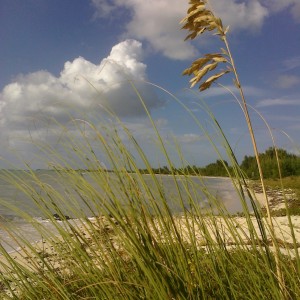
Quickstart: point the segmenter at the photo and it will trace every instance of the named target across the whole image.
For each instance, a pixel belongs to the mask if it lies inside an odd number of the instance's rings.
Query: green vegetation
[[[281,173],[281,177],[296,176],[300,176],[300,156],[293,154],[288,153],[285,149],[276,149],[279,161],[280,169]],[[261,162],[264,175],[265,178],[279,178],[279,172],[275,149],[274,147],[271,147],[263,153],[259,154]],[[241,164],[242,169],[249,178],[258,179],[259,175],[255,157],[251,156],[245,156]]]
[[[300,215],[300,176],[290,176],[292,177],[287,177],[280,179],[282,180],[276,179],[269,179],[265,180],[266,185],[269,190],[269,193],[276,199],[280,198],[286,201],[288,208],[288,213],[291,215]],[[287,210],[284,208],[282,208],[272,212],[274,216],[283,216],[287,214]]]
[[[281,181],[278,179],[267,179],[265,184],[271,188],[275,188],[280,189],[281,187],[281,183],[282,183],[285,188],[294,190],[299,197],[300,195],[300,176],[292,176],[283,178],[282,179]]]
[[[162,174],[169,175],[173,174],[184,175],[186,174],[198,176],[198,175],[205,176],[230,177],[229,176],[232,169],[228,164],[229,163],[225,160],[218,160],[214,163],[211,163],[204,167],[199,167],[194,165],[192,166],[188,165],[184,167],[180,168],[172,167],[171,170],[166,166],[160,167],[162,168],[153,168],[152,171],[156,174]],[[144,174],[145,174],[149,173],[147,169],[143,169],[139,171]]]
[[[265,179],[274,179],[281,177],[283,178],[293,176],[300,176],[300,156],[286,152],[286,150],[278,148],[271,147],[264,152],[259,154],[259,155],[264,176]],[[231,172],[233,171],[226,160],[216,160],[216,163],[211,163],[204,167],[194,166],[189,165],[182,168],[177,168],[173,167],[171,171],[166,165],[161,168],[154,168],[153,172],[157,174],[170,174],[174,173],[179,174],[190,174],[206,176],[214,176],[229,177]],[[247,177],[255,180],[259,178],[259,174],[256,159],[254,156],[245,156],[239,167],[245,172]],[[290,186],[289,181],[285,181],[289,184],[286,188],[298,189],[297,185]],[[278,164],[275,152],[276,151],[278,156],[281,174],[279,174]],[[147,173],[147,170],[139,170],[144,173]]]
[[[146,107],[145,108],[157,139],[158,150],[164,156],[167,165],[159,171],[170,172],[174,187],[172,202],[176,203],[181,209],[180,216],[173,213],[160,177],[156,175],[143,150],[131,132],[119,118],[110,113],[109,118],[114,120],[108,124],[77,119],[72,121],[78,130],[84,124],[81,138],[74,138],[67,128],[62,128],[61,147],[69,154],[68,160],[49,146],[37,145],[55,167],[53,178],[59,189],[47,184],[47,180],[37,176],[35,171],[28,169],[17,176],[15,172],[6,170],[2,179],[13,184],[30,199],[32,206],[42,212],[56,230],[50,231],[25,211],[16,207],[7,199],[1,199],[1,204],[18,214],[38,230],[43,238],[41,246],[31,244],[14,229],[2,227],[21,246],[26,246],[20,253],[26,264],[10,255],[0,244],[1,257],[0,261],[1,299],[162,299],[298,299],[300,294],[300,271],[299,244],[296,238],[292,217],[288,214],[288,239],[274,231],[269,204],[266,196],[267,219],[263,217],[262,211],[255,204],[245,172],[239,165],[218,121],[204,103],[201,107],[207,112],[214,130],[218,133],[218,140],[213,140],[207,133],[206,129],[190,110],[174,97],[191,117],[207,137],[219,159],[205,168],[206,175],[220,171],[230,177],[243,207],[243,223],[229,214],[221,201],[203,187],[206,199],[195,199],[195,188],[190,175],[196,175],[198,180],[203,181],[196,168],[183,166],[180,171],[182,176],[178,176],[165,144]],[[224,74],[231,73],[241,94],[241,107],[247,123],[254,148],[256,163],[260,178],[260,187],[266,197],[265,182],[261,170],[265,161],[258,153],[245,101],[226,37],[227,30],[209,8],[206,1],[191,0],[187,17],[183,20],[184,28],[190,31],[188,38],[194,38],[209,30],[219,37],[226,47],[219,53],[208,54],[194,62],[185,73],[195,77],[191,80],[192,86],[201,82],[200,89],[204,90]],[[104,170],[96,153],[100,153],[109,164],[111,173]],[[226,68],[206,79],[205,75],[216,68],[225,64]],[[81,210],[77,204],[79,198],[86,206],[86,211]],[[82,177],[78,169],[94,171]],[[66,211],[76,220],[67,220],[64,216]],[[136,161],[141,161],[145,167],[142,173]],[[179,149],[175,149],[182,161],[186,162]],[[64,222],[58,222],[53,213],[57,214]],[[199,206],[208,201],[206,210]],[[246,206],[248,197],[253,206]],[[217,145],[223,145],[221,152]],[[87,219],[88,214],[95,218]]]

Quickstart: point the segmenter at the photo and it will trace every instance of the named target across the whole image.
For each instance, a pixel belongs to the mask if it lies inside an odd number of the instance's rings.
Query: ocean
[[[31,174],[17,170],[10,173],[14,178],[11,182],[5,178],[4,171],[0,171],[0,241],[2,246],[9,252],[18,250],[19,246],[14,239],[10,232],[18,234],[31,242],[36,242],[43,238],[30,222],[26,221],[26,215],[32,216],[37,223],[47,228],[51,233],[56,230],[45,214],[44,210],[49,211],[47,208],[47,201],[53,214],[56,212],[50,204],[53,202],[61,204],[59,208],[64,215],[73,218],[85,218],[90,218],[99,215],[99,206],[95,201],[95,193],[89,194],[80,190],[83,181],[88,182],[98,193],[102,195],[101,201],[105,201],[105,190],[97,180],[93,173],[85,172],[78,173],[78,183],[74,185],[74,179],[70,181],[66,173],[60,173],[50,170],[38,170]],[[180,193],[184,203],[188,206],[190,196],[202,207],[208,205],[206,194],[208,192],[213,195],[218,201],[222,201],[229,212],[235,213],[243,210],[237,193],[230,179],[226,178],[205,177],[201,180],[197,177],[184,177],[178,176],[177,182],[178,188],[176,188],[174,178],[167,175],[157,175],[157,178],[163,188],[163,192],[173,213],[180,213],[182,209],[176,200]],[[112,193],[121,199],[125,196],[118,182],[118,178],[112,173],[108,173]],[[159,194],[150,175],[143,175],[145,184],[150,188],[151,192],[154,196]],[[39,205],[39,196],[48,199],[45,204]],[[43,186],[35,184],[33,177],[36,177],[43,182]],[[189,197],[187,189],[191,192]],[[33,200],[31,193],[35,195]],[[89,197],[94,200],[89,201]],[[76,217],[74,213],[76,210]]]

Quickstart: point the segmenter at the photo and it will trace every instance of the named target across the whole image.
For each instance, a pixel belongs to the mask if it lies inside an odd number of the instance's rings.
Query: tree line
[[[293,176],[300,176],[300,156],[290,153],[283,149],[277,149],[278,163],[277,161],[275,149],[273,147],[269,147],[264,153],[259,154],[261,162],[264,178],[279,178],[279,172],[278,165],[279,163],[281,175],[282,177]],[[256,179],[259,178],[259,174],[255,157],[251,156],[245,156],[241,164],[241,169],[245,172],[248,177]]]
[[[283,149],[277,149],[278,162],[277,162],[275,149],[272,146],[263,153],[259,154],[263,172],[264,178],[279,178],[278,163],[279,163],[281,174],[282,177],[293,176],[300,176],[300,156],[290,153]],[[157,168],[153,168],[152,171],[157,174],[186,174],[191,175],[214,176],[226,177],[232,174],[232,167],[224,160],[216,160],[216,162],[208,164],[204,167],[200,167],[193,165],[189,165],[181,168],[169,167],[165,166]],[[248,178],[257,179],[259,178],[259,174],[255,157],[246,155],[240,165],[241,170],[245,173]],[[149,173],[148,169],[141,169],[142,174]]]

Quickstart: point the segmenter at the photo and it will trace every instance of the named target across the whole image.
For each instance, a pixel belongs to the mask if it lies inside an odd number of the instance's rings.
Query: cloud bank
[[[183,18],[188,7],[188,1],[176,0],[171,2],[166,0],[152,0],[148,1],[134,0],[114,0],[110,1],[104,0],[92,0],[92,3],[96,9],[96,16],[103,18],[110,18],[119,12],[120,8],[128,11],[131,17],[125,26],[125,30],[123,34],[125,36],[149,42],[153,49],[162,53],[167,57],[174,59],[186,59],[194,57],[197,53],[196,48],[191,44],[183,41],[187,32],[180,30],[181,26],[178,22]]]
[[[188,6],[188,0],[104,0],[91,0],[92,5],[96,10],[95,16],[101,18],[120,18],[120,11],[125,11],[127,22],[124,28],[124,36],[148,42],[155,51],[158,51],[168,58],[181,60],[193,58],[197,53],[196,48],[189,42],[183,42],[187,33],[180,29],[179,21],[185,16]],[[300,4],[299,0],[245,0],[241,1],[237,0],[209,0],[213,8],[217,15],[220,16],[226,26],[229,25],[231,32],[258,32],[263,25],[267,17],[286,9],[290,12],[291,16],[296,22],[300,22]]]
[[[142,47],[141,43],[135,40],[126,40],[113,47],[109,56],[105,58],[98,64],[94,64],[81,57],[66,62],[63,69],[58,77],[55,76],[48,72],[43,70],[25,75],[19,75],[14,82],[4,87],[0,94],[0,125],[12,128],[24,127],[28,120],[39,113],[53,117],[60,121],[68,117],[70,108],[74,111],[100,110],[104,107],[109,108],[121,116],[134,116],[143,114],[143,109],[134,90],[132,88],[129,81],[133,81],[138,90],[140,91],[149,110],[161,104],[151,89],[142,81],[147,79],[146,69],[146,65],[141,62],[142,56]]]
[[[152,87],[144,82],[147,78],[147,67],[142,61],[142,44],[135,40],[128,39],[114,46],[109,55],[97,65],[81,57],[66,62],[58,77],[46,71],[42,70],[25,75],[20,75],[11,83],[4,87],[0,94],[0,130],[1,146],[6,148],[10,147],[25,150],[25,146],[19,143],[20,139],[40,137],[55,140],[55,133],[50,134],[52,123],[48,121],[52,119],[63,126],[70,121],[70,117],[81,118],[86,114],[101,115],[106,108],[115,112],[120,117],[132,117],[145,116],[145,112],[136,92],[130,83],[131,81],[142,97],[149,111],[163,104],[156,95]]]

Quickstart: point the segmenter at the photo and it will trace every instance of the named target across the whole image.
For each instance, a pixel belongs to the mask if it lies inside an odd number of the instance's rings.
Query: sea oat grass
[[[243,218],[230,215],[224,203],[205,186],[203,178],[195,172],[184,171],[180,176],[175,172],[169,149],[134,83],[130,83],[144,108],[151,124],[158,152],[163,156],[171,173],[168,179],[172,181],[174,187],[172,199],[168,198],[162,175],[155,173],[144,150],[134,135],[118,117],[108,111],[110,121],[106,123],[94,118],[71,119],[70,123],[81,133],[79,138],[72,135],[72,130],[55,122],[62,133],[60,148],[61,152],[48,145],[37,143],[42,159],[46,157],[52,169],[45,178],[28,167],[21,175],[7,170],[2,175],[3,179],[10,183],[31,201],[31,207],[40,212],[52,227],[51,231],[28,212],[15,205],[8,199],[1,199],[1,204],[30,223],[40,234],[42,238],[40,242],[32,244],[23,236],[8,226],[4,228],[21,249],[11,254],[1,245],[0,274],[0,291],[2,299],[203,299],[296,299],[300,297],[299,241],[295,233],[299,225],[297,217],[282,219],[266,219],[255,200],[255,194],[239,165],[222,127],[204,101],[199,101],[198,106],[208,116],[214,137],[188,107],[173,95],[167,92],[182,108],[207,139],[228,174],[242,207]],[[205,31],[215,31],[225,44],[226,50],[206,55],[195,62],[185,74],[194,74],[193,85],[201,82],[200,90],[206,89],[225,74],[233,72],[236,85],[240,90],[242,107],[253,139],[254,135],[247,114],[247,107],[229,49],[226,36],[227,29],[223,28],[221,20],[215,17],[207,2],[191,0],[184,27],[192,32],[187,38],[193,38]],[[175,143],[175,151],[183,163],[189,160],[183,156],[179,144]],[[209,72],[226,64],[230,66],[205,79]],[[99,154],[109,167],[105,168],[100,162]],[[265,195],[264,179],[259,183]],[[142,174],[140,165],[147,170],[147,175]],[[201,197],[196,193],[200,188],[203,192]],[[230,168],[225,162],[225,158],[230,161]]]
[[[227,37],[228,27],[224,28],[221,20],[214,13],[209,1],[203,0],[191,0],[187,15],[182,21],[184,29],[187,29],[190,33],[186,39],[193,39],[207,31],[211,31],[220,38],[224,45],[225,49],[222,48],[220,53],[208,54],[194,62],[190,68],[184,71],[183,75],[189,75],[193,74],[193,78],[191,80],[191,87],[199,83],[200,85],[199,89],[202,91],[207,89],[217,80],[228,73],[233,73],[233,79],[240,96],[240,101],[248,128],[249,134],[250,135],[257,164],[261,186],[265,200],[265,207],[271,232],[273,243],[275,250],[276,271],[278,283],[280,287],[283,299],[288,297],[286,292],[285,283],[279,260],[280,252],[275,241],[274,229],[269,200],[266,191],[264,180],[264,176],[259,155],[258,148],[254,131],[243,89],[234,60],[232,56]],[[227,64],[227,69],[223,69],[218,73],[206,79],[204,76],[216,68],[221,64]]]
[[[129,130],[122,124],[121,128],[131,143],[126,146],[117,131],[106,128],[107,132],[102,132],[90,122],[86,122],[97,138],[93,145],[86,141],[84,150],[74,152],[77,163],[79,159],[86,164],[86,176],[74,169],[69,161],[43,146],[50,160],[56,162],[52,175],[56,183],[65,186],[62,193],[46,183],[49,178],[40,178],[35,171],[29,169],[22,178],[11,171],[7,171],[4,176],[8,182],[14,183],[16,188],[26,195],[51,223],[56,230],[51,233],[28,214],[3,199],[1,203],[32,223],[45,239],[41,243],[31,244],[16,232],[7,229],[23,248],[17,260],[2,248],[1,275],[3,299],[112,299],[281,299],[282,294],[274,274],[275,262],[272,245],[273,241],[268,225],[262,217],[256,218],[251,215],[242,187],[245,181],[226,138],[213,114],[207,110],[215,129],[220,131],[219,137],[235,167],[232,180],[243,206],[245,217],[240,219],[232,217],[221,202],[206,188],[200,175],[190,177],[189,172],[179,176],[172,173],[175,195],[171,202],[167,198],[161,175],[154,174],[146,155]],[[279,255],[279,261],[285,280],[285,293],[292,299],[299,295],[299,275],[296,266],[298,262],[290,243],[283,238],[277,241],[277,246],[288,250],[285,255]],[[110,173],[96,160],[94,147],[103,149],[111,166]],[[143,175],[132,154],[133,147],[149,170],[149,175]],[[205,209],[201,208],[195,192],[200,187],[211,205]],[[171,206],[176,202],[182,213],[173,214]],[[71,144],[63,145],[69,149],[80,148],[70,137]],[[161,145],[159,149],[173,166],[165,147]],[[82,201],[86,209],[79,209],[78,201]],[[214,141],[210,139],[212,146],[220,153]],[[66,210],[72,219],[66,218]],[[154,128],[154,132],[159,135],[158,129]],[[201,130],[201,123],[195,119]],[[187,112],[194,118],[192,111]],[[159,137],[160,144],[165,142]],[[193,184],[197,178],[199,184]]]

